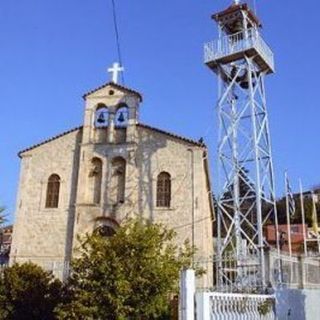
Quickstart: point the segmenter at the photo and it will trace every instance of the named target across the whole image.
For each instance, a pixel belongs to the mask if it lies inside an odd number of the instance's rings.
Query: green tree
[[[2,213],[5,211],[5,207],[0,207],[0,226],[1,228],[3,224],[7,221],[6,218],[6,216]]]
[[[60,281],[54,278],[50,272],[47,272],[38,266],[31,263],[20,264],[16,264],[11,267],[5,268],[0,279],[0,320],[46,320],[55,319],[53,311],[59,302],[62,292],[62,285]]]
[[[283,197],[277,201],[277,210],[279,222],[279,224],[287,224],[286,202],[286,197]],[[291,217],[290,222],[292,224],[301,224],[302,222],[302,214],[300,196],[296,194],[294,198],[295,202],[295,207],[296,209],[294,215]],[[305,197],[304,202],[305,221],[308,226],[310,227],[312,226],[313,206],[312,199],[310,198]],[[316,206],[318,214],[318,219],[320,210],[318,203]]]
[[[106,319],[111,320],[134,319],[165,319],[164,317],[169,311],[169,302],[171,295],[178,292],[179,271],[183,268],[189,267],[192,260],[193,250],[187,243],[181,250],[174,244],[175,232],[157,224],[149,224],[139,220],[125,222],[112,237],[104,237],[98,234],[87,235],[81,245],[79,258],[73,261],[72,272],[68,285],[69,296],[66,302],[57,309],[58,319]]]
[[[8,260],[9,253],[7,249],[6,251],[3,246],[3,241],[4,223],[7,221],[6,216],[3,212],[5,211],[5,207],[0,207],[0,266]]]

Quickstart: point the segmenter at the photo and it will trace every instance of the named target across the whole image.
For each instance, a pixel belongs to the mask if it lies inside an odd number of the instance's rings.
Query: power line
[[[257,9],[256,0],[253,0],[253,5],[254,13],[257,14]]]
[[[116,9],[115,0],[111,0],[112,4],[113,20],[114,24],[115,36],[117,51],[118,56],[118,60],[121,66],[123,66],[122,59],[121,49],[120,42],[119,32],[117,14]],[[121,74],[122,83],[125,84],[123,71]]]
[[[200,218],[196,220],[192,223],[188,223],[174,227],[172,227],[169,229],[175,230],[184,228],[188,227],[192,227],[191,226],[196,224],[201,223],[206,220],[208,220],[212,221],[212,219],[211,214],[210,216],[206,216],[202,218]]]

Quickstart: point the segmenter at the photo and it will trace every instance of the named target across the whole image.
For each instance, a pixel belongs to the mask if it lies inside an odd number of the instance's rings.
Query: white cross
[[[118,83],[118,79],[119,73],[124,71],[124,68],[120,66],[120,64],[116,62],[114,63],[113,63],[112,67],[107,70],[109,71],[107,72],[112,73],[112,82],[117,83]]]

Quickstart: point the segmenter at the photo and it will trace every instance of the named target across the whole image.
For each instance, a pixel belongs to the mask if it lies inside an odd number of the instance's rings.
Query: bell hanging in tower
[[[100,124],[104,124],[106,122],[105,119],[103,112],[101,112],[98,117],[97,122]]]
[[[125,121],[124,113],[122,112],[121,112],[118,118],[118,122],[120,123],[124,123]]]

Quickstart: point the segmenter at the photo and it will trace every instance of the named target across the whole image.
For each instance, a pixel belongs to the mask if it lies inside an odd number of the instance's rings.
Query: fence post
[[[271,250],[269,249],[270,250],[265,250],[265,259],[266,273],[265,278],[266,276],[266,283],[268,284],[272,281],[273,277],[272,276],[271,259]]]
[[[199,320],[210,320],[210,298],[208,293],[206,292],[198,292],[200,293],[196,293],[196,319]]]
[[[183,270],[180,275],[180,306],[179,319],[182,320],[194,320],[195,311],[194,309],[195,289],[195,271],[193,270]]]
[[[305,288],[306,280],[306,269],[304,263],[305,265],[305,257],[299,256],[298,258],[299,276],[299,289],[303,289]]]

